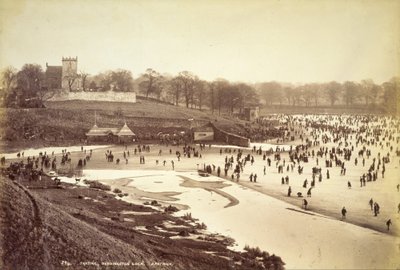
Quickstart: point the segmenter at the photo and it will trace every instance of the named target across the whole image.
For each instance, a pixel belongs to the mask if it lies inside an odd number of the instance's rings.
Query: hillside
[[[202,228],[187,220],[156,211],[150,208],[117,200],[115,195],[99,190],[73,186],[66,184],[60,189],[43,189],[37,188],[28,190],[25,186],[28,182],[17,183],[1,176],[0,181],[0,239],[1,269],[64,269],[68,265],[75,269],[121,269],[102,265],[106,263],[135,263],[135,269],[232,269],[236,264],[235,269],[261,269],[261,264],[255,260],[254,253],[248,252],[241,253],[230,251],[225,247],[231,242],[227,238],[205,233]],[[282,263],[279,257],[263,253],[264,265],[280,268]],[[49,179],[43,179],[50,185]]]
[[[192,127],[201,126],[211,122],[230,131],[241,132],[246,122],[222,117],[194,109],[160,103],[154,101],[140,100],[136,103],[105,102],[95,101],[76,101],[47,102],[45,108],[13,109],[15,108],[0,109],[0,119],[1,141],[7,141],[9,146],[14,142],[22,144],[26,141],[42,144],[49,144],[68,143],[68,141],[78,142],[85,138],[85,133],[94,125],[95,113],[97,117],[97,126],[102,127],[121,127],[125,121],[132,130],[141,138],[150,139],[159,132],[172,133],[178,133],[182,131],[187,131]]]

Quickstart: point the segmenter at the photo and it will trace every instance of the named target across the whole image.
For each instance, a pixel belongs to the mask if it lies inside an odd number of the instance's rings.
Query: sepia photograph
[[[0,270],[131,270],[188,270],[381,269],[400,269],[400,0],[392,0],[12,0],[0,0]]]

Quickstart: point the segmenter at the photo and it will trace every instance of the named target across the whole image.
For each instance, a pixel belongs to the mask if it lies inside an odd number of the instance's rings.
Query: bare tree
[[[208,85],[206,82],[207,81],[199,80],[195,80],[194,89],[194,96],[196,104],[199,108],[199,110],[202,110],[202,107],[206,98],[206,92]]]
[[[140,90],[145,93],[146,99],[150,94],[154,93],[157,94],[157,93],[160,89],[159,90],[160,85],[159,84],[162,78],[162,76],[156,71],[150,68],[148,68],[144,74],[142,76],[143,80],[139,85]]]
[[[16,86],[17,76],[17,71],[13,66],[12,68],[11,66],[4,69],[1,74],[1,86],[2,84],[1,91],[2,89],[1,96],[3,98],[4,106],[8,106],[9,101],[9,97],[13,94],[12,93]]]
[[[22,68],[17,74],[17,87],[21,92],[21,93],[24,97],[25,98],[31,98],[35,96],[36,96],[36,92],[41,89],[42,85],[43,87],[44,74],[40,65],[34,64],[25,64]]]
[[[371,79],[361,80],[361,88],[362,90],[361,95],[364,99],[366,107],[367,106],[368,106],[370,102],[372,97],[371,94],[372,90],[374,87],[374,83]]]
[[[293,97],[293,93],[295,91],[293,91],[294,89],[288,86],[286,86],[285,88],[284,86],[284,91],[286,99],[287,99],[288,105],[291,105],[292,103],[292,99],[293,101],[293,106],[295,105],[295,101]]]
[[[271,105],[276,102],[280,102],[281,104],[282,94],[282,87],[279,83],[275,82],[264,82],[266,83],[261,83],[258,87],[259,93],[260,91],[260,96],[264,98],[266,104]]]
[[[182,85],[180,80],[178,77],[174,77],[168,82],[168,86],[169,92],[173,99],[173,102],[177,107],[180,101],[182,90]]]
[[[89,75],[89,74],[83,71],[81,71],[79,77],[80,75],[82,86],[83,91],[87,90],[86,89],[87,79]]]
[[[185,104],[188,109],[192,99],[194,87],[194,83],[196,76],[191,73],[187,71],[183,71],[179,73],[178,78],[181,84],[185,100]]]
[[[341,93],[341,84],[338,83],[334,81],[332,81],[326,85],[326,94],[331,106],[334,106],[335,102],[339,99],[340,91]]]
[[[215,106],[215,94],[217,90],[216,91],[217,86],[217,82],[210,82],[212,83],[208,83],[208,88],[210,93],[210,97],[209,101],[212,114],[214,114]]]
[[[240,113],[241,113],[245,106],[259,106],[260,104],[260,96],[257,92],[254,87],[245,83],[238,83],[237,86],[239,93],[238,105],[239,107]]]
[[[2,71],[1,76],[1,84],[6,92],[8,92],[16,85],[17,73],[18,73],[16,69],[13,67],[9,66]]]
[[[386,111],[391,113],[394,114],[399,114],[398,110],[400,106],[400,78],[398,77],[393,77],[390,81],[382,83],[383,93],[383,104]]]
[[[119,91],[126,92],[133,91],[133,79],[132,74],[130,71],[122,69],[117,69],[119,70],[113,71],[111,73],[111,82],[114,86],[114,90]]]
[[[68,74],[63,77],[64,80],[66,80],[68,87],[69,91],[72,91],[73,90],[73,86],[75,82],[78,78],[78,75],[76,74]]]
[[[312,97],[314,101],[314,106],[317,107],[319,103],[319,101],[321,90],[321,85],[316,83],[312,83],[308,86],[312,94]]]
[[[221,109],[224,103],[225,103],[224,101],[226,97],[227,91],[228,86],[229,88],[229,82],[223,79],[220,79],[215,82],[216,88],[216,104],[218,108],[218,112],[219,116],[221,113]]]
[[[312,106],[311,105],[314,95],[314,92],[312,86],[309,84],[307,84],[302,87],[302,94],[306,107]]]
[[[357,84],[351,81],[346,81],[343,85],[343,98],[346,105],[347,106],[353,105],[354,102],[358,94],[358,88]]]

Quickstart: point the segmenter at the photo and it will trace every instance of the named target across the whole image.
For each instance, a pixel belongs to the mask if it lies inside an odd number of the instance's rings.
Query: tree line
[[[384,107],[387,112],[396,112],[399,104],[399,93],[400,79],[395,77],[388,81],[381,84],[376,84],[371,80],[367,79],[360,82],[348,81],[340,83],[334,81],[326,83],[312,83],[297,85],[275,82],[265,82],[253,84],[234,82],[222,79],[211,81],[203,80],[189,71],[183,71],[175,75],[163,74],[150,68],[134,79],[130,71],[122,69],[112,70],[92,75],[81,71],[72,78],[63,78],[72,82],[68,83],[69,91],[110,91],[135,92],[141,96],[200,110],[206,109],[214,113],[240,113],[246,106],[280,106],[298,106],[311,107],[344,105],[349,107],[362,104],[366,106],[375,107],[379,106]],[[40,65],[34,64],[25,64],[20,71],[10,66],[1,72],[1,98],[4,107],[28,107],[39,104],[55,95],[61,89],[52,89],[46,81],[45,73]],[[80,81],[79,87],[75,89],[70,88],[76,79]]]
[[[284,84],[276,82],[266,82],[255,85],[258,91],[265,101],[267,105],[283,105],[312,107],[325,106],[331,106],[340,105],[349,107],[357,105],[362,105],[371,108],[382,107],[388,112],[396,112],[400,99],[399,93],[400,85],[400,77],[394,77],[391,79],[381,84],[376,84],[370,79],[363,80],[359,82],[349,81],[341,83],[334,81],[326,83],[313,83],[298,85]]]

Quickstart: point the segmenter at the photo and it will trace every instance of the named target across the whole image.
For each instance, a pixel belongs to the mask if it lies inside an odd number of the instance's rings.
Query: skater
[[[306,199],[303,199],[303,205],[305,210],[307,210],[308,202]]]
[[[379,213],[379,208],[380,208],[378,203],[376,201],[374,204],[374,216],[377,216]]]
[[[390,218],[389,221],[388,219],[386,223],[387,227],[388,232],[390,230],[390,226],[392,223]]]
[[[373,199],[371,198],[369,202],[369,204],[372,212],[373,210]]]
[[[289,185],[288,192],[288,197],[292,196],[291,195],[291,191],[292,192],[291,188]],[[400,203],[399,205],[399,210],[400,208]]]
[[[351,183],[352,182],[348,181],[348,188],[351,189],[352,185],[351,187]]]
[[[306,178],[303,184],[303,188],[307,188],[307,187],[308,182]]]
[[[343,207],[341,212],[342,214],[342,220],[346,219],[346,215],[347,211],[345,207]]]
[[[312,187],[308,189],[307,193],[307,197],[311,197],[311,193]]]

